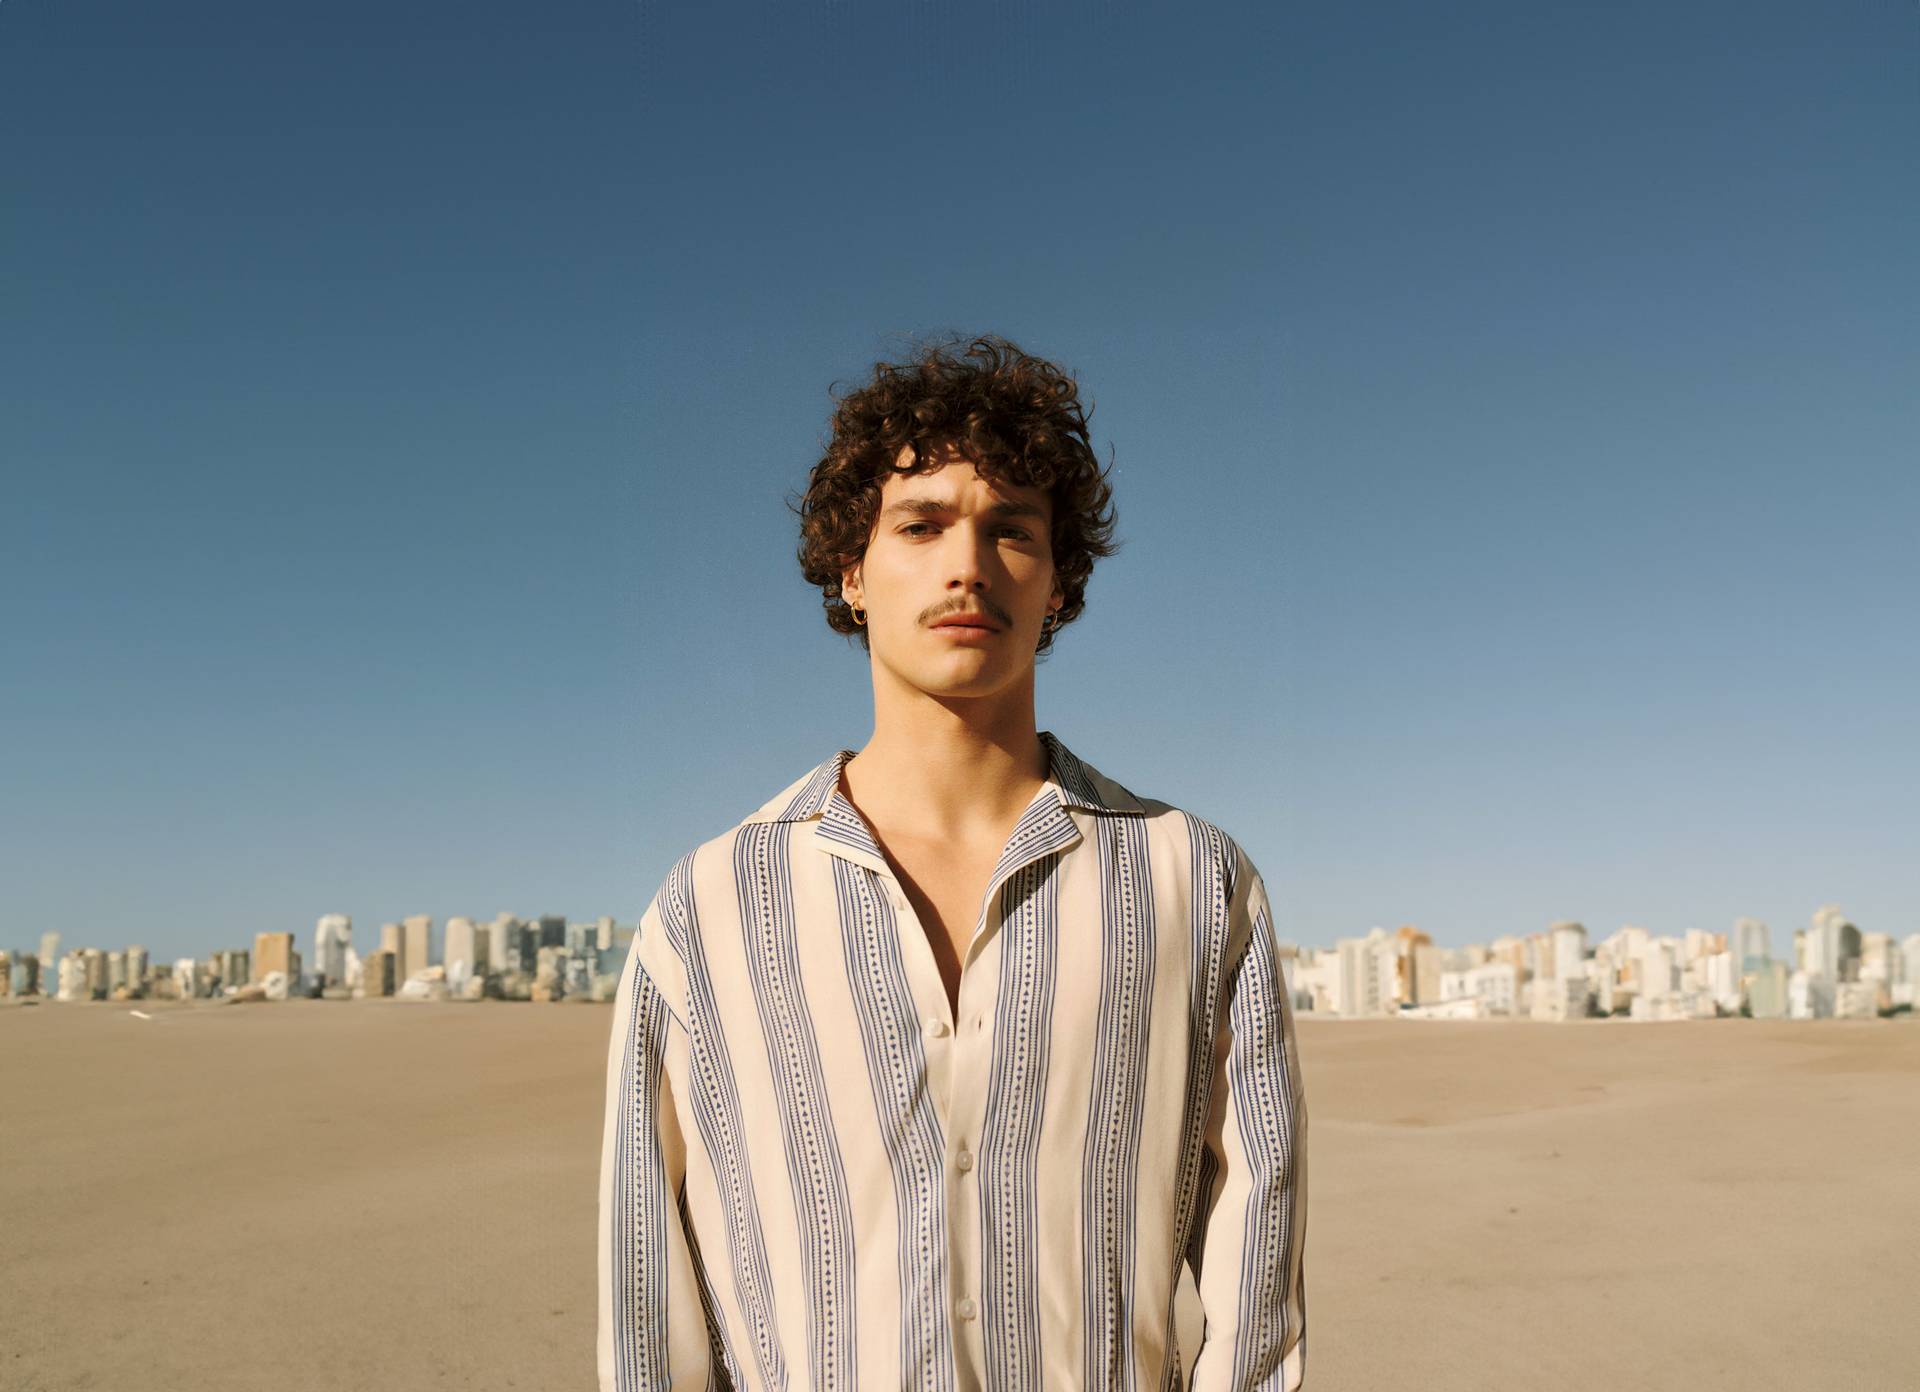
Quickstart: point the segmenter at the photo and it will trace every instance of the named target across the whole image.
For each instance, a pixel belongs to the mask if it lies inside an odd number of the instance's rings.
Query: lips
[[[960,628],[991,632],[997,632],[999,627],[985,618],[970,616],[958,616],[942,620],[933,625],[936,629],[945,628]]]

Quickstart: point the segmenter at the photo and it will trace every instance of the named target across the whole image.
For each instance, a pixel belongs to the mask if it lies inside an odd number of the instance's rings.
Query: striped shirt
[[[987,888],[952,1008],[925,931],[871,830],[841,789],[845,749],[673,867],[641,921],[621,976],[610,1040],[599,1202],[598,1376],[603,1392],[658,1388],[947,1392],[1181,1388],[1186,1363],[1196,1392],[1299,1389],[1305,1358],[1306,1107],[1287,992],[1261,876],[1230,836],[1184,810],[1135,797],[1042,731],[1050,773],[1011,833]],[[1182,1261],[1192,1265],[1206,1330],[1195,1360],[1176,1347],[1174,1301]]]

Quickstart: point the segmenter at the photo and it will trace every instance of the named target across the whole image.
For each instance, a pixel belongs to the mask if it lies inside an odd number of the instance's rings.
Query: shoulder
[[[1206,868],[1219,876],[1230,899],[1240,885],[1259,875],[1240,843],[1220,825],[1191,810],[1157,798],[1139,795],[1083,759],[1060,760],[1068,776],[1062,779],[1072,800],[1076,791],[1089,810],[1112,815],[1137,818],[1145,824],[1150,840],[1171,842],[1184,848],[1196,868]]]
[[[676,860],[661,884],[654,905],[669,926],[684,932],[692,927],[699,900],[714,892],[732,890],[739,853],[744,843],[791,831],[807,823],[823,809],[837,786],[838,761],[830,760],[797,777],[730,828],[695,845]]]

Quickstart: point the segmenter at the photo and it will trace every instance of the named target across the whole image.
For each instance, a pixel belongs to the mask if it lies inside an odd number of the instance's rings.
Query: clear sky
[[[926,332],[994,330],[1076,372],[1114,476],[1123,545],[1039,675],[1039,724],[1135,791],[1191,808],[1238,837],[1268,880],[1283,938],[1309,944],[1412,922],[1449,946],[1578,918],[1596,937],[1632,922],[1666,933],[1766,918],[1778,951],[1828,901],[1869,931],[1920,932],[1920,372],[1920,14],[1911,3],[1134,4],[244,3],[14,0],[0,9],[0,729],[0,946],[144,944],[159,958],[207,951],[349,912],[362,949],[402,914],[639,916],[670,863],[872,728],[865,657],[827,629],[797,567],[787,504],[824,444],[830,389]]]

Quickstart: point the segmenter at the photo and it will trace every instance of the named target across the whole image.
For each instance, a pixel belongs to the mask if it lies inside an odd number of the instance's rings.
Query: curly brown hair
[[[807,581],[821,588],[828,626],[871,645],[841,594],[842,573],[860,560],[871,538],[884,479],[890,471],[913,473],[938,446],[951,443],[969,458],[980,475],[998,483],[1041,488],[1051,497],[1051,553],[1064,601],[1035,651],[1046,654],[1057,632],[1080,615],[1095,560],[1116,552],[1110,482],[1088,439],[1090,406],[1083,410],[1076,381],[1059,367],[994,334],[967,338],[955,336],[925,344],[905,363],[877,362],[870,382],[850,392],[833,391],[837,403],[826,453],[812,469],[805,497],[788,503],[801,519],[800,565]],[[894,464],[901,448],[911,445],[916,463],[903,467]]]

